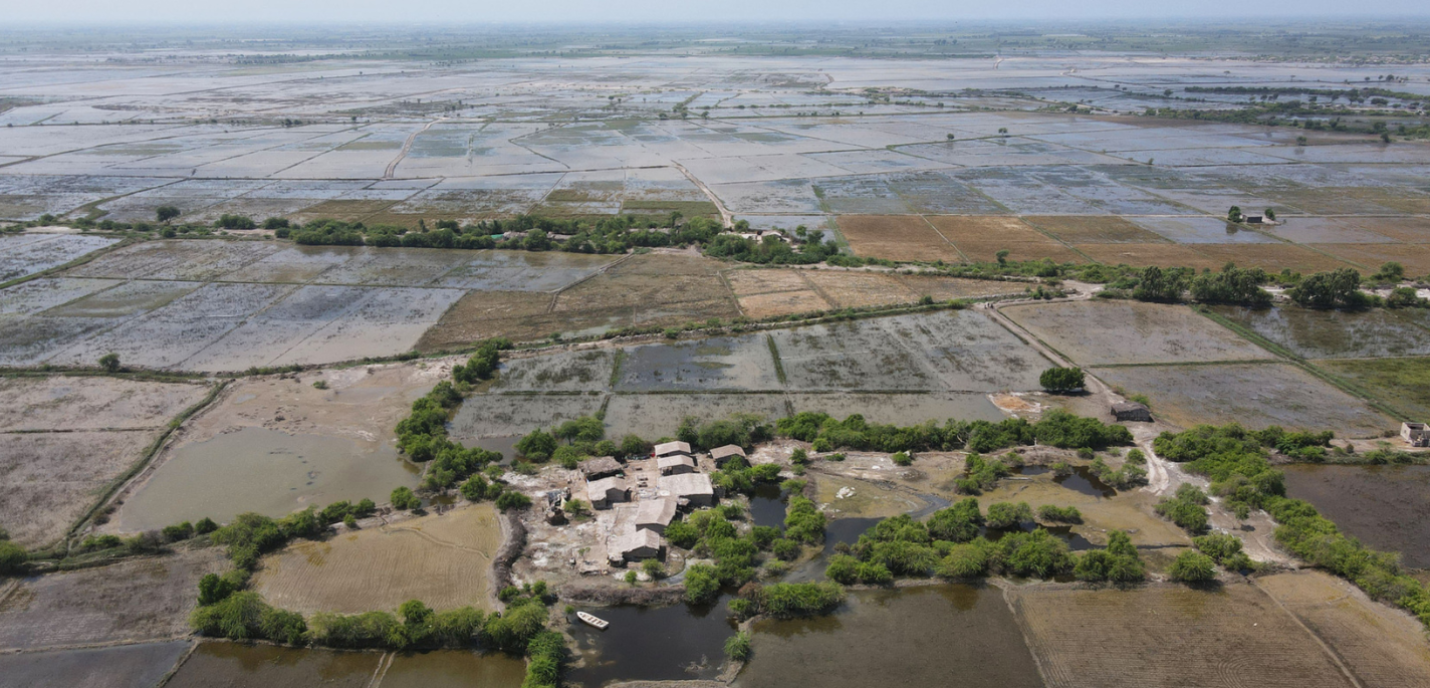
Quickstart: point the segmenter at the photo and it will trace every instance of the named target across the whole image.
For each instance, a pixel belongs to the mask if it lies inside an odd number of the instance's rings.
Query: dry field
[[[264,558],[254,586],[272,605],[308,613],[321,611],[355,613],[377,609],[393,611],[406,600],[419,599],[438,610],[466,606],[489,607],[491,560],[501,541],[497,512],[490,504],[481,504],[439,514],[353,532],[344,531],[324,542],[302,541]]]
[[[807,273],[807,277],[817,291],[839,308],[853,308],[911,303],[921,298],[906,285],[890,274],[866,272],[843,272],[814,270]]]
[[[927,295],[938,301],[962,298],[975,298],[1020,293],[1026,289],[1028,285],[1020,282],[969,279],[921,275],[908,275],[898,274],[897,278],[917,294],[921,296]]]
[[[769,293],[739,297],[738,301],[740,309],[745,316],[754,319],[759,319],[831,310],[832,306],[817,291],[806,289],[807,290]]]
[[[130,643],[174,638],[188,634],[187,614],[195,607],[198,579],[207,573],[219,573],[230,567],[218,548],[204,548],[162,556],[128,560],[103,567],[43,575],[18,581],[6,593],[0,593],[0,649],[26,649],[59,648],[121,642]]]
[[[0,378],[0,432],[62,430],[136,430],[160,428],[204,396],[208,386],[200,383],[167,383],[136,381],[102,377],[74,377],[53,376]]]
[[[189,649],[192,642],[186,640],[77,650],[0,655],[0,673],[6,686],[22,686],[26,688],[124,688],[155,686]]]
[[[1365,594],[1348,582],[1318,571],[1302,571],[1259,578],[1254,582],[1331,647],[1363,686],[1430,686],[1430,647],[1421,624],[1404,612],[1370,600]]]
[[[1375,437],[1398,426],[1394,421],[1371,408],[1366,403],[1291,365],[1267,363],[1234,364],[1135,366],[1096,369],[1094,374],[1108,383],[1151,398],[1153,416],[1185,428],[1204,423],[1217,424],[1236,422],[1254,430],[1277,424],[1285,428],[1313,431],[1332,430],[1340,437]]]
[[[1169,240],[1119,217],[1113,216],[1024,216],[1023,220],[1043,230],[1054,237],[1070,244],[1168,244]]]
[[[1152,584],[1130,590],[1092,590],[1058,586],[1013,587],[1006,592],[1049,688],[1102,688],[1106,686],[1181,686],[1203,688],[1242,688],[1250,685],[1271,688],[1351,688],[1352,684],[1312,636],[1274,601],[1250,584],[1234,583],[1209,592],[1172,584]]]
[[[895,260],[960,262],[964,260],[964,256],[920,216],[843,215],[838,218],[839,229],[855,254]]]
[[[935,216],[927,218],[948,241],[952,242],[966,258],[976,261],[994,261],[999,250],[1011,251],[1007,259],[1015,261],[1050,259],[1057,263],[1084,262],[1084,258],[1073,250],[1037,231],[1018,219],[1004,216]]]
[[[790,269],[737,269],[724,272],[726,279],[735,295],[742,298],[747,296],[777,292],[808,290],[812,287],[803,276],[809,271]]]
[[[1098,262],[1110,265],[1127,265],[1135,267],[1144,267],[1153,265],[1163,267],[1189,267],[1199,270],[1205,268],[1220,269],[1226,261],[1219,261],[1187,245],[1167,244],[1139,244],[1115,243],[1113,244],[1078,244],[1077,250]]]
[[[1199,244],[1196,248],[1210,259],[1221,264],[1232,262],[1243,268],[1259,267],[1271,272],[1279,272],[1286,269],[1306,273],[1333,270],[1350,266],[1343,261],[1307,247],[1291,244],[1256,244],[1243,243],[1239,244]]]
[[[528,339],[540,337],[551,332],[527,330],[526,324],[550,310],[553,299],[551,295],[538,292],[468,292],[449,309],[438,322],[424,333],[416,348],[427,352],[460,348],[484,339],[505,334],[516,339]]]
[[[1098,365],[1259,360],[1273,358],[1270,354],[1186,307],[1127,301],[1083,301],[1079,302],[1021,305],[1006,308],[1002,311],[1052,347],[1082,365]]]
[[[1316,244],[1312,247],[1321,250],[1358,265],[1366,272],[1373,272],[1386,262],[1400,262],[1405,268],[1409,276],[1416,276],[1430,275],[1430,245],[1384,244]]]
[[[1337,218],[1337,222],[1351,228],[1371,232],[1411,244],[1423,244],[1430,243],[1430,218],[1423,217],[1349,217]]]
[[[128,432],[81,431],[40,433],[0,434],[0,498],[0,524],[7,529],[15,541],[27,547],[35,548],[58,541],[78,519],[88,511],[105,487],[141,458],[144,450],[152,443],[155,433],[142,431]]]

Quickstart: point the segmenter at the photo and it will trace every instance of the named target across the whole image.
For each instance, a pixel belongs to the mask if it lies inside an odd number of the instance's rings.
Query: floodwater
[[[1043,682],[1016,622],[997,587],[941,584],[911,588],[850,592],[846,605],[833,616],[785,621],[766,620],[754,624],[753,657],[733,684],[738,688],[796,688],[805,687],[836,688],[957,686],[961,688],[1041,688]]]
[[[1291,306],[1253,310],[1248,308],[1222,306],[1215,311],[1306,358],[1361,358],[1418,356],[1430,354],[1430,335],[1409,318],[1394,310],[1374,309],[1364,311],[1312,310]]]
[[[243,512],[252,511],[276,518],[311,505],[321,507],[336,501],[367,498],[383,503],[396,486],[416,486],[420,468],[400,458],[395,447],[348,438],[312,435],[293,435],[257,427],[248,427],[204,441],[179,446],[165,464],[123,504],[116,519],[120,530],[130,533],[208,517],[222,523]]]
[[[0,655],[0,686],[30,688],[125,688],[131,686],[155,686],[189,648],[189,641],[166,642],[47,652],[30,652]]]
[[[1061,486],[1085,495],[1102,498],[1110,498],[1117,494],[1116,490],[1099,479],[1089,466],[1072,466],[1072,473],[1066,475],[1053,477],[1053,482]],[[1052,472],[1052,468],[1041,466],[1024,466],[1013,469],[1013,474],[1028,476],[1034,476]]]
[[[220,642],[206,643],[200,645],[167,684],[165,688],[308,688],[315,685],[330,688],[365,688],[374,674],[383,655],[375,652],[341,652],[326,650],[302,649]]]
[[[1355,537],[1371,548],[1402,553],[1403,563],[1414,568],[1430,568],[1430,466],[1385,466],[1294,465],[1283,467],[1288,496],[1310,502],[1321,514],[1335,523],[1344,534]]]
[[[421,653],[405,653],[396,655],[381,680],[380,688],[519,688],[524,680],[526,666],[524,660],[499,653],[483,653],[443,650]]]
[[[782,527],[786,513],[786,506],[781,488],[775,484],[761,484],[756,486],[754,494],[750,496],[750,513],[755,526],[765,526]]]
[[[570,668],[565,675],[564,685],[594,688],[616,680],[675,680],[714,679],[724,659],[723,644],[734,632],[723,598],[709,607],[697,607],[681,604],[666,607],[650,608],[628,605],[586,610],[611,623],[605,631],[599,631],[576,620],[572,613],[572,635],[585,659],[584,666]]]

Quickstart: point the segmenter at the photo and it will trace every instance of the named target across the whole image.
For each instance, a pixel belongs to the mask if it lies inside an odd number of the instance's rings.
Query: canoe
[[[603,630],[609,626],[609,621],[604,620],[584,611],[578,611],[577,616],[581,621],[597,629]]]

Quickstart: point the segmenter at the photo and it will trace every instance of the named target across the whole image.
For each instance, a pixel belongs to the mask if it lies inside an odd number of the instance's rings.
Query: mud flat
[[[1053,584],[1013,588],[1006,593],[1050,688],[1121,685],[1152,686],[1260,686],[1294,688],[1349,687],[1351,683],[1313,637],[1271,598],[1252,586],[1238,582],[1207,591],[1170,584],[1149,584],[1133,590],[1091,590]]]
[[[1283,467],[1288,495],[1311,503],[1322,515],[1336,523],[1339,528],[1372,548],[1401,553],[1404,564],[1416,568],[1430,568],[1430,466],[1375,466],[1293,465]]]
[[[344,531],[324,541],[301,541],[263,559],[254,587],[274,606],[306,612],[356,613],[378,609],[393,611],[406,600],[419,599],[437,610],[467,606],[488,607],[490,563],[500,543],[501,533],[494,507],[485,503],[448,512],[352,532]]]
[[[170,642],[63,651],[0,655],[0,682],[7,686],[22,686],[26,688],[125,688],[156,685],[190,647],[190,641]]]
[[[1340,437],[1373,437],[1398,427],[1395,422],[1372,408],[1368,404],[1289,364],[1256,363],[1242,364],[1141,366],[1094,369],[1098,377],[1129,392],[1149,396],[1154,416],[1186,428],[1205,423],[1216,424],[1237,422],[1254,430],[1276,424],[1289,429],[1314,430],[1332,430]]]
[[[1049,345],[1083,365],[1103,365],[1257,360],[1273,358],[1270,354],[1185,307],[1130,301],[1082,301],[1011,306],[1002,311]]]
[[[116,243],[115,239],[92,236],[44,234],[0,235],[0,282],[4,282],[62,265],[94,251]]]
[[[834,615],[817,619],[756,622],[753,635],[753,657],[733,684],[738,688],[826,686],[833,688],[876,686],[944,686],[1039,688],[1044,685],[1012,614],[997,588],[944,584],[894,590],[857,591],[850,594],[847,605]]]
[[[230,567],[218,548],[207,548],[156,557],[129,560],[103,567],[26,578],[0,599],[0,649],[46,649],[121,642],[128,643],[169,639],[189,635],[188,614],[195,607],[198,579],[207,573],[220,573]]]
[[[368,685],[378,668],[383,654],[367,652],[344,652],[216,642],[200,644],[165,686],[169,688],[308,688],[315,686],[338,688],[362,688]]]

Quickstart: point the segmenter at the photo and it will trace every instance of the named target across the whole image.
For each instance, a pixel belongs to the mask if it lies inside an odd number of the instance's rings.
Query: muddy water
[[[381,688],[519,688],[523,682],[526,666],[524,660],[498,653],[484,654],[460,651],[435,651],[422,653],[406,653],[395,656],[380,683]]]
[[[565,676],[565,684],[595,688],[615,680],[674,680],[715,678],[724,659],[723,644],[735,632],[722,599],[710,607],[693,607],[683,604],[658,608],[645,608],[627,605],[586,610],[611,623],[605,631],[598,631],[576,620],[572,613],[572,634],[584,659],[584,665],[570,669]]]
[[[736,688],[836,688],[957,686],[961,688],[1035,688],[1043,685],[1032,656],[1007,605],[997,588],[945,584],[913,588],[851,592],[846,605],[833,616],[814,619],[758,622],[753,629],[753,657],[735,681]]]
[[[755,526],[765,526],[782,527],[786,513],[786,505],[783,499],[783,493],[777,484],[763,484],[756,486],[754,493],[750,498],[750,513]]]
[[[249,510],[276,518],[310,505],[323,506],[334,501],[368,498],[382,504],[397,485],[416,486],[419,468],[401,459],[393,446],[346,438],[310,435],[291,435],[261,428],[248,427],[204,441],[181,446],[121,508],[116,519],[120,531],[133,532],[209,517],[221,523]]]
[[[1296,465],[1284,467],[1288,495],[1311,503],[1321,514],[1335,523],[1343,533],[1357,538],[1373,549],[1402,553],[1404,564],[1417,568],[1430,568],[1430,466],[1365,466]]]
[[[1085,495],[1102,498],[1109,498],[1117,495],[1116,490],[1099,479],[1089,466],[1073,466],[1071,474],[1053,477],[1053,482],[1061,486]],[[1028,476],[1032,476],[1051,473],[1053,469],[1042,466],[1024,466],[1013,469],[1014,474]]]
[[[362,688],[367,686],[377,668],[382,655],[374,652],[340,652],[218,642],[201,644],[167,684],[165,688],[308,688],[315,685],[330,688]]]

